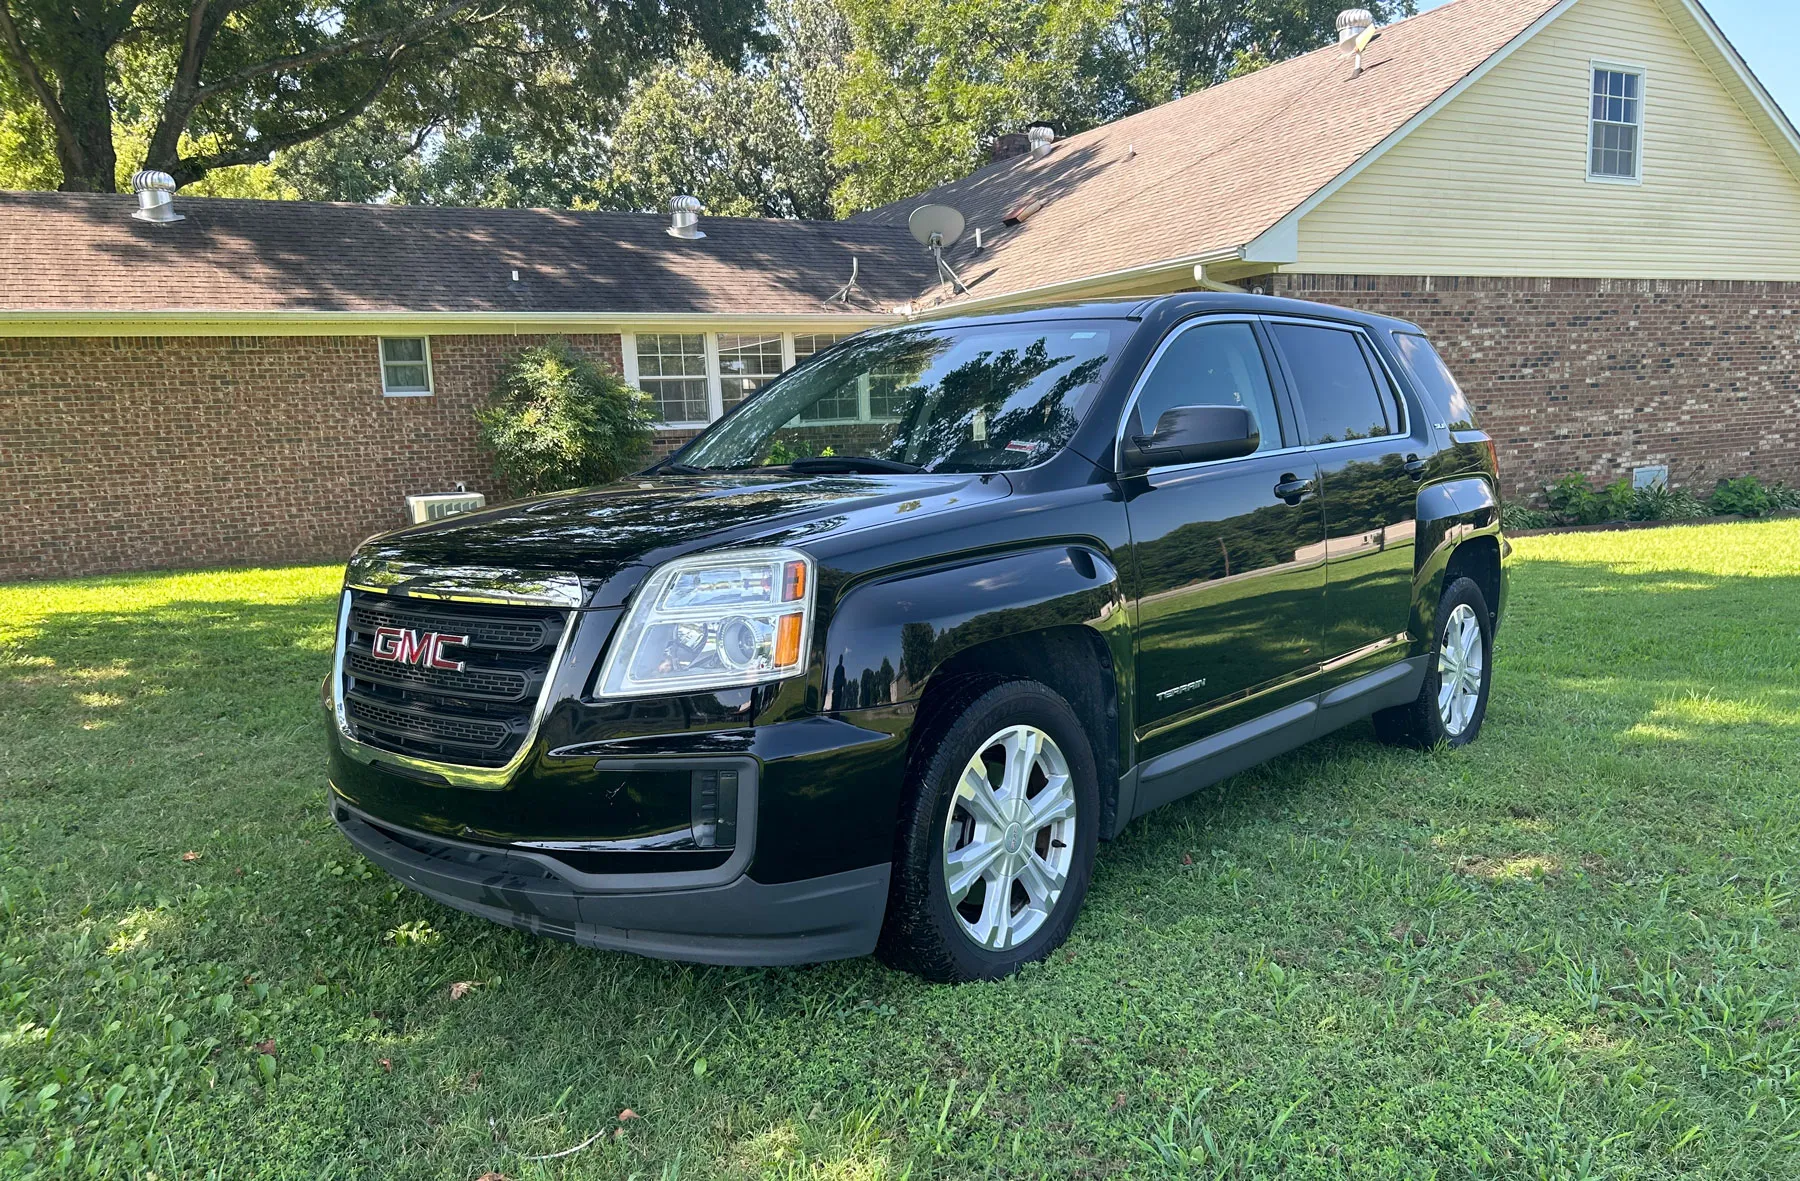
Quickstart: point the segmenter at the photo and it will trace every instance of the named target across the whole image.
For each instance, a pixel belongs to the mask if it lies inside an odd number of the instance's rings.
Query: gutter
[[[778,313],[550,312],[334,311],[293,309],[257,311],[197,309],[107,310],[63,309],[0,309],[0,336],[340,335],[376,335],[385,330],[435,331],[442,334],[541,334],[547,331],[584,332],[615,330],[718,330],[770,328],[859,329],[893,322],[892,312],[873,311]]]
[[[1085,289],[1151,277],[1166,271],[1188,271],[1195,275],[1195,285],[1214,290],[1219,288],[1200,276],[1203,268],[1210,264],[1244,261],[1245,247],[1231,247],[1199,254],[1184,255],[1106,272],[1004,293],[941,303],[925,310],[917,308],[917,301],[898,310],[910,319],[925,319],[962,314],[996,307],[1073,298]]]

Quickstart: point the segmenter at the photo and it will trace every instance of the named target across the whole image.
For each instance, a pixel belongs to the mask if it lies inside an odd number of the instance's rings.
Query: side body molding
[[[1090,545],[1066,544],[1011,552],[882,577],[854,588],[838,601],[828,624],[823,692],[824,710],[832,712],[916,701],[930,677],[953,657],[983,644],[1058,627],[1086,627],[1100,633],[1111,653],[1114,676],[1127,677],[1131,668],[1128,617],[1118,570],[1108,558]]]

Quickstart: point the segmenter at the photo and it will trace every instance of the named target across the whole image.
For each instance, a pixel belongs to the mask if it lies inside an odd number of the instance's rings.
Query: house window
[[[665,424],[692,424],[708,422],[708,369],[704,334],[638,334],[635,339],[639,387],[651,396],[657,420]]]
[[[828,333],[814,333],[810,334],[797,334],[794,338],[794,358],[796,363],[847,338],[848,334]]]
[[[759,334],[720,334],[717,341],[721,378],[723,408],[729,410],[780,373],[784,367],[782,334],[778,333]]]
[[[1640,178],[1643,74],[1641,70],[1596,65],[1592,71],[1588,176],[1594,180],[1637,182]]]
[[[397,338],[379,338],[383,396],[427,396],[433,392],[428,337],[401,337]]]

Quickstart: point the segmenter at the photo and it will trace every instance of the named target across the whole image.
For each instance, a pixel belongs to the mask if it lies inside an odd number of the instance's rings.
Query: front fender
[[[1081,626],[1098,630],[1112,651],[1114,670],[1130,669],[1130,642],[1123,590],[1117,569],[1105,555],[1089,545],[1071,544],[1041,547],[882,577],[859,585],[840,598],[828,625],[823,706],[828,712],[914,702],[935,671],[959,653],[981,644],[1058,627]]]

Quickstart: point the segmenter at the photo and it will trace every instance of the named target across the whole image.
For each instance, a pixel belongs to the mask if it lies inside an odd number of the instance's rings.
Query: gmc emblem
[[[383,626],[376,629],[372,644],[372,655],[379,660],[459,672],[465,669],[465,661],[447,659],[442,652],[447,645],[467,645],[469,636]]]

